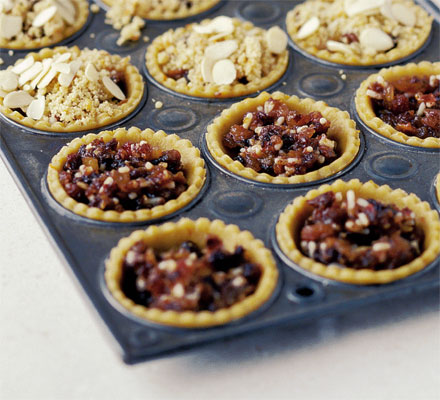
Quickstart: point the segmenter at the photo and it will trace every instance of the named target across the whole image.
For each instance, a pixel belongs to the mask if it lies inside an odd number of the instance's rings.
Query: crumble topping
[[[424,139],[428,137],[440,138],[440,75],[426,76],[409,76],[400,78],[391,82],[385,80],[381,76],[369,86],[366,94],[370,98],[375,114],[386,123],[390,125],[397,130],[409,136],[414,136]]]
[[[410,262],[421,254],[423,248],[424,236],[423,232],[416,224],[414,212],[407,208],[400,209],[393,205],[386,205],[376,200],[357,197],[353,190],[348,190],[345,196],[342,192],[326,192],[307,202],[309,206],[313,207],[313,212],[307,219],[300,233],[300,247],[305,255],[325,264],[358,269],[370,269],[374,270],[393,269]]]
[[[60,182],[68,195],[77,201],[86,204],[91,207],[97,207],[103,210],[114,210],[120,212],[127,210],[149,209],[176,198],[187,189],[188,185],[183,169],[180,152],[176,150],[164,150],[154,147],[143,141],[138,143],[128,142],[121,145],[115,138],[106,143],[101,139],[96,139],[88,145],[82,145],[77,152],[69,155],[59,176]]]
[[[318,168],[332,161],[337,157],[336,150],[337,143],[333,140],[328,138],[327,134],[331,122],[324,118],[320,112],[316,111],[304,115],[290,109],[284,102],[270,98],[262,106],[258,106],[256,111],[246,113],[241,124],[233,125],[223,139],[223,145],[233,159],[258,172],[263,172],[273,176],[291,176],[305,173]]]
[[[129,57],[123,58],[113,56],[102,50],[79,49],[75,47],[66,52],[55,54],[52,58],[47,58],[37,62],[31,54],[6,70],[0,71],[0,98],[3,98],[3,106],[11,108],[35,120],[42,120],[50,123],[61,122],[66,124],[79,121],[84,125],[97,119],[102,112],[112,116],[117,114],[119,105],[126,101],[126,92],[125,71],[129,63]]]
[[[220,16],[210,20],[206,20],[198,24],[190,24],[185,27],[167,31],[153,41],[160,49],[157,55],[157,61],[162,72],[177,83],[181,82],[190,86],[201,86],[226,85],[240,83],[245,85],[251,82],[257,82],[268,75],[276,66],[280,56],[285,52],[287,45],[287,35],[278,27],[272,27],[267,31],[244,22],[224,16]]]
[[[206,247],[201,248],[194,243],[189,241],[184,242],[179,246],[166,251],[159,252],[141,241],[134,244],[127,253],[123,261],[123,272],[121,280],[121,288],[125,295],[136,303],[152,308],[158,308],[164,310],[189,311],[214,311],[231,306],[255,292],[262,273],[262,266],[249,262],[243,247],[237,246],[233,253],[225,250],[222,242],[217,236],[208,235],[206,242]]]
[[[414,44],[414,40],[425,29],[425,25],[429,22],[427,13],[412,2],[404,0],[309,0],[294,8],[287,16],[288,30],[294,40],[303,48],[317,51],[325,49],[331,53],[339,53],[343,56],[369,56],[373,57],[378,54],[385,53],[396,47],[403,49],[408,46]]]
[[[74,25],[76,20],[78,3],[74,0],[43,0],[39,1],[31,0],[0,0],[0,39],[11,40],[32,40],[40,38],[44,36],[51,38],[54,42],[62,39],[66,27]]]

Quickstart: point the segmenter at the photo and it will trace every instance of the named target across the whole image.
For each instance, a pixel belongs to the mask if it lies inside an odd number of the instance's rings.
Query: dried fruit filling
[[[272,176],[285,176],[300,175],[319,168],[337,158],[336,148],[337,144],[334,140],[328,138],[327,133],[330,127],[330,122],[322,116],[320,112],[316,111],[306,114],[302,114],[290,109],[284,102],[270,98],[265,102],[264,106],[258,106],[256,112],[249,112],[245,115],[241,124],[233,125],[223,139],[223,144],[231,157],[244,165],[260,173],[266,173]]]
[[[113,210],[117,211],[147,209],[163,204],[169,200],[177,198],[188,186],[181,161],[181,156],[178,150],[163,150],[153,147],[144,141],[138,143],[128,142],[120,145],[115,138],[106,143],[101,139],[96,139],[89,144],[81,146],[78,152],[69,155],[63,169],[60,173],[60,181],[69,196],[82,203],[105,210]]]
[[[142,241],[138,242],[132,246],[125,256],[123,263],[123,272],[121,280],[121,288],[125,295],[136,303],[152,308],[158,308],[164,310],[189,311],[200,311],[204,310],[213,311],[231,306],[255,292],[263,270],[260,265],[248,261],[244,249],[238,245],[233,252],[225,250],[222,242],[217,236],[209,235],[206,243],[206,247],[202,249],[192,242],[188,241],[184,242],[178,247],[159,253]]]
[[[375,82],[370,85],[367,91],[367,95],[371,98],[373,108],[376,115],[385,122],[406,135],[418,137],[422,139],[429,137],[440,138],[440,91],[439,84],[440,76],[430,75],[432,76],[410,76],[401,78],[391,82],[387,82],[381,77]]]
[[[327,192],[307,202],[313,208],[313,212],[307,219],[300,233],[301,249],[307,256],[325,264],[333,264],[358,269],[368,269],[377,270],[392,269],[408,263],[420,255],[423,247],[424,236],[423,232],[416,224],[414,213],[408,208],[400,209],[393,205],[386,205],[374,199],[357,198],[353,191],[349,190],[344,198],[341,192]]]

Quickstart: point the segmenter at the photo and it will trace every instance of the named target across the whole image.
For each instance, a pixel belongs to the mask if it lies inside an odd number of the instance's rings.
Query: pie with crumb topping
[[[118,121],[132,113],[141,101],[144,91],[143,79],[136,68],[130,64],[130,59],[110,54],[103,50],[80,49],[75,46],[70,48],[62,47],[51,49],[44,49],[37,53],[31,53],[5,70],[0,71],[0,111],[8,118],[24,126],[50,132],[74,132],[98,128]]]

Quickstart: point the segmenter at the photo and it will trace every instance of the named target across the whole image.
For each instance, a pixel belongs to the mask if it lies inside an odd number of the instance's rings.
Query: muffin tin
[[[134,363],[198,344],[277,325],[341,313],[360,305],[397,297],[439,286],[439,258],[421,272],[397,282],[385,285],[359,286],[339,283],[321,278],[306,272],[295,265],[281,252],[276,241],[274,230],[279,214],[296,197],[321,184],[324,180],[303,184],[278,186],[250,181],[233,175],[217,164],[207,150],[204,136],[208,125],[225,108],[240,99],[216,100],[197,99],[165,90],[148,76],[144,76],[147,87],[144,100],[133,114],[112,126],[148,128],[178,134],[200,148],[207,162],[208,178],[197,200],[187,207],[169,216],[147,223],[109,223],[94,221],[75,215],[58,204],[49,193],[46,182],[46,170],[53,155],[69,141],[86,133],[61,134],[47,133],[26,128],[4,118],[0,120],[0,146],[3,159],[61,257],[74,273],[93,305],[112,333],[125,362]],[[277,259],[280,276],[277,289],[270,300],[256,312],[227,325],[206,329],[183,329],[159,326],[132,316],[115,301],[109,293],[104,282],[104,261],[120,238],[127,236],[134,230],[155,223],[187,217],[194,219],[202,216],[236,224],[242,229],[249,230],[272,250]],[[289,47],[290,65],[284,77],[269,89],[325,101],[330,105],[349,112],[361,131],[361,150],[351,166],[327,180],[359,178],[363,182],[370,180],[416,194],[433,208],[440,209],[433,187],[439,168],[439,150],[416,148],[390,141],[374,133],[358,121],[353,102],[354,95],[361,82],[378,68],[349,68],[309,59]],[[151,39],[171,28],[177,27],[185,23],[219,15],[238,16],[265,28],[275,25],[283,27],[286,13],[296,5],[296,1],[247,2],[223,1],[215,9],[187,19],[169,22],[148,21],[143,33]],[[116,45],[118,33],[105,23],[103,10],[92,15],[92,23],[72,42],[82,47],[97,48],[132,57],[132,63],[145,73],[144,60],[147,44],[143,40],[120,47]],[[439,44],[439,12],[429,3],[427,9],[436,17],[429,44],[410,61],[437,61]],[[25,55],[24,51],[15,51],[12,57],[4,48],[0,54],[6,66]],[[157,110],[153,103],[159,99],[164,106]]]

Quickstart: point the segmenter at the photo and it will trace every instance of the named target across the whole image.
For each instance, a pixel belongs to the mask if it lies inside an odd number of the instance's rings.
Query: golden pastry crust
[[[218,325],[222,325],[247,315],[261,307],[271,296],[276,286],[278,278],[278,271],[273,257],[270,251],[266,248],[261,240],[255,239],[249,231],[242,231],[235,225],[227,225],[219,220],[211,221],[205,218],[194,220],[184,218],[175,223],[170,222],[159,226],[151,226],[146,231],[139,230],[134,232],[128,237],[121,239],[116,247],[112,249],[109,258],[106,263],[105,279],[110,292],[117,301],[126,309],[138,317],[156,323],[185,328],[200,328]],[[223,241],[225,249],[231,252],[238,245],[243,246],[250,261],[259,264],[263,271],[255,293],[229,307],[212,312],[208,311],[195,312],[187,311],[183,312],[171,311],[165,311],[136,304],[123,293],[120,287],[123,258],[134,243],[141,240],[158,250],[166,250],[187,240],[193,241],[200,247],[205,247],[207,234],[213,234]]]
[[[226,36],[221,35],[220,41],[214,41],[205,35],[194,32],[194,27],[208,24],[210,20],[205,20],[200,24],[193,23],[177,29],[168,31],[156,38],[148,48],[146,54],[146,66],[150,74],[157,82],[174,91],[191,96],[209,98],[225,98],[243,96],[266,88],[280,79],[286,70],[289,62],[289,54],[287,48],[279,54],[272,54],[268,49],[265,39],[265,30],[256,27],[249,22],[243,22],[233,17],[234,31]],[[231,84],[218,84],[203,81],[202,65],[205,49],[215,43],[221,43],[227,40],[235,40],[238,44],[238,49],[227,58],[231,60],[237,72],[237,77]],[[178,69],[183,67],[188,69],[189,83],[185,78],[175,79],[171,78],[165,74],[164,68]],[[237,80],[242,75],[249,78],[246,84],[241,83]],[[252,35],[245,36],[252,30]],[[192,43],[189,47],[186,43]]]
[[[144,82],[136,67],[129,63],[129,58],[122,58],[117,55],[111,55],[103,50],[90,50],[86,48],[81,50],[77,46],[69,47],[46,48],[36,53],[30,53],[26,58],[32,56],[36,62],[66,53],[70,53],[73,60],[80,59],[83,63],[68,87],[61,87],[56,76],[48,86],[43,89],[38,88],[26,90],[35,98],[40,95],[46,98],[45,110],[41,119],[35,120],[19,112],[4,105],[4,98],[0,95],[0,111],[8,118],[22,125],[39,130],[51,132],[73,132],[96,129],[116,122],[124,118],[134,111],[141,101],[144,91]],[[112,100],[112,96],[105,91],[101,82],[90,82],[85,76],[85,69],[89,61],[93,63],[98,71],[103,74],[109,75],[107,68],[118,67],[123,71],[126,88],[126,99],[122,102]],[[50,116],[48,112],[60,114],[66,121],[59,121],[55,118]],[[19,64],[24,59],[19,59],[15,65]],[[10,66],[7,70],[11,70],[14,66]],[[78,103],[82,107],[75,107]],[[50,104],[47,103],[50,96]]]
[[[19,50],[22,49],[36,49],[53,45],[62,41],[73,35],[81,29],[87,21],[89,14],[89,3],[85,0],[71,0],[76,10],[75,22],[71,25],[65,25],[64,29],[60,32],[56,31],[53,35],[49,36],[43,35],[42,37],[33,39],[27,36],[14,39],[15,40],[9,40],[5,38],[0,38],[0,48],[15,49]]]
[[[409,136],[397,130],[377,117],[373,109],[371,100],[367,93],[368,88],[372,83],[376,81],[379,75],[383,77],[385,81],[391,81],[407,76],[413,76],[436,75],[440,74],[440,62],[430,63],[432,62],[423,61],[417,64],[412,63],[401,66],[381,69],[379,73],[371,75],[365,80],[361,84],[356,93],[355,102],[357,112],[360,118],[365,124],[376,132],[385,137],[394,141],[413,146],[429,148],[440,148],[440,138],[430,137],[423,139],[413,136]]]
[[[170,214],[189,204],[197,196],[204,184],[206,177],[206,171],[199,150],[193,146],[189,140],[181,139],[176,135],[168,135],[162,131],[155,132],[150,129],[143,130],[133,127],[129,129],[119,128],[113,131],[105,131],[98,134],[90,134],[75,139],[65,146],[53,157],[48,169],[47,179],[49,190],[57,202],[67,209],[78,215],[95,220],[110,222],[129,222],[146,221],[159,218]],[[66,192],[59,179],[59,173],[62,169],[67,159],[68,155],[77,152],[82,145],[87,145],[97,138],[102,138],[106,143],[114,138],[120,143],[145,141],[153,146],[166,150],[177,149],[181,154],[181,158],[189,188],[176,199],[170,200],[164,204],[148,209],[118,212],[113,210],[109,211],[104,211],[96,207],[90,207],[71,198]]]
[[[414,27],[399,24],[395,18],[390,18],[379,12],[372,10],[349,17],[344,10],[345,0],[336,0],[331,2],[327,0],[309,0],[298,5],[286,15],[286,24],[288,33],[296,45],[308,53],[320,59],[339,64],[350,65],[374,65],[392,62],[410,55],[424,45],[430,35],[433,18],[423,8],[408,0],[393,0],[393,4],[398,4],[406,9],[417,18]],[[397,46],[385,52],[366,51],[360,47],[358,43],[350,44],[346,52],[336,51],[338,52],[329,51],[324,40],[339,40],[342,35],[349,32],[358,35],[363,27],[370,27],[379,28],[390,36],[398,36]],[[312,34],[302,39],[298,39],[298,32],[305,22],[316,15],[321,21],[319,28]]]
[[[323,101],[316,102],[310,98],[300,99],[295,96],[289,96],[280,92],[268,93],[263,91],[258,97],[246,99],[233,105],[227,109],[208,126],[206,137],[207,145],[211,154],[220,165],[232,172],[242,177],[264,183],[287,184],[294,184],[314,181],[331,176],[348,166],[355,158],[359,151],[360,145],[359,131],[356,129],[356,125],[347,112],[329,106]],[[304,114],[314,111],[319,111],[331,124],[328,134],[329,138],[337,142],[337,151],[341,153],[336,160],[314,171],[309,172],[303,175],[296,175],[288,177],[274,176],[264,173],[259,173],[251,168],[246,167],[238,161],[234,161],[227,153],[221,141],[232,125],[240,123],[247,112],[255,111],[258,106],[262,105],[271,97],[276,100],[280,100],[284,102],[292,109]]]
[[[379,186],[373,182],[362,183],[356,179],[345,182],[339,179],[330,185],[325,184],[316,189],[310,191],[304,196],[297,197],[282,213],[276,226],[276,236],[280,248],[287,257],[302,268],[312,273],[325,278],[358,285],[377,284],[382,284],[405,278],[425,268],[438,257],[440,250],[440,224],[438,214],[432,210],[427,202],[422,202],[415,194],[408,194],[400,189],[393,190],[387,185]],[[354,191],[356,195],[366,198],[372,198],[387,204],[393,204],[400,208],[408,207],[415,213],[417,222],[423,230],[425,235],[424,249],[422,254],[407,264],[395,269],[376,271],[365,269],[358,270],[351,268],[339,268],[335,266],[328,266],[307,257],[299,250],[298,243],[299,232],[305,221],[312,211],[312,207],[306,202],[330,190],[334,192],[340,192],[344,194],[350,189]]]
[[[179,2],[167,0],[152,0],[143,2],[135,1],[134,5],[135,13],[131,16],[140,16],[138,17],[154,20],[169,20],[180,19],[199,14],[213,7],[221,1],[219,0],[195,0],[191,1],[192,5],[189,9],[185,6],[185,2]],[[111,7],[115,6],[119,0],[103,0],[103,2]]]

